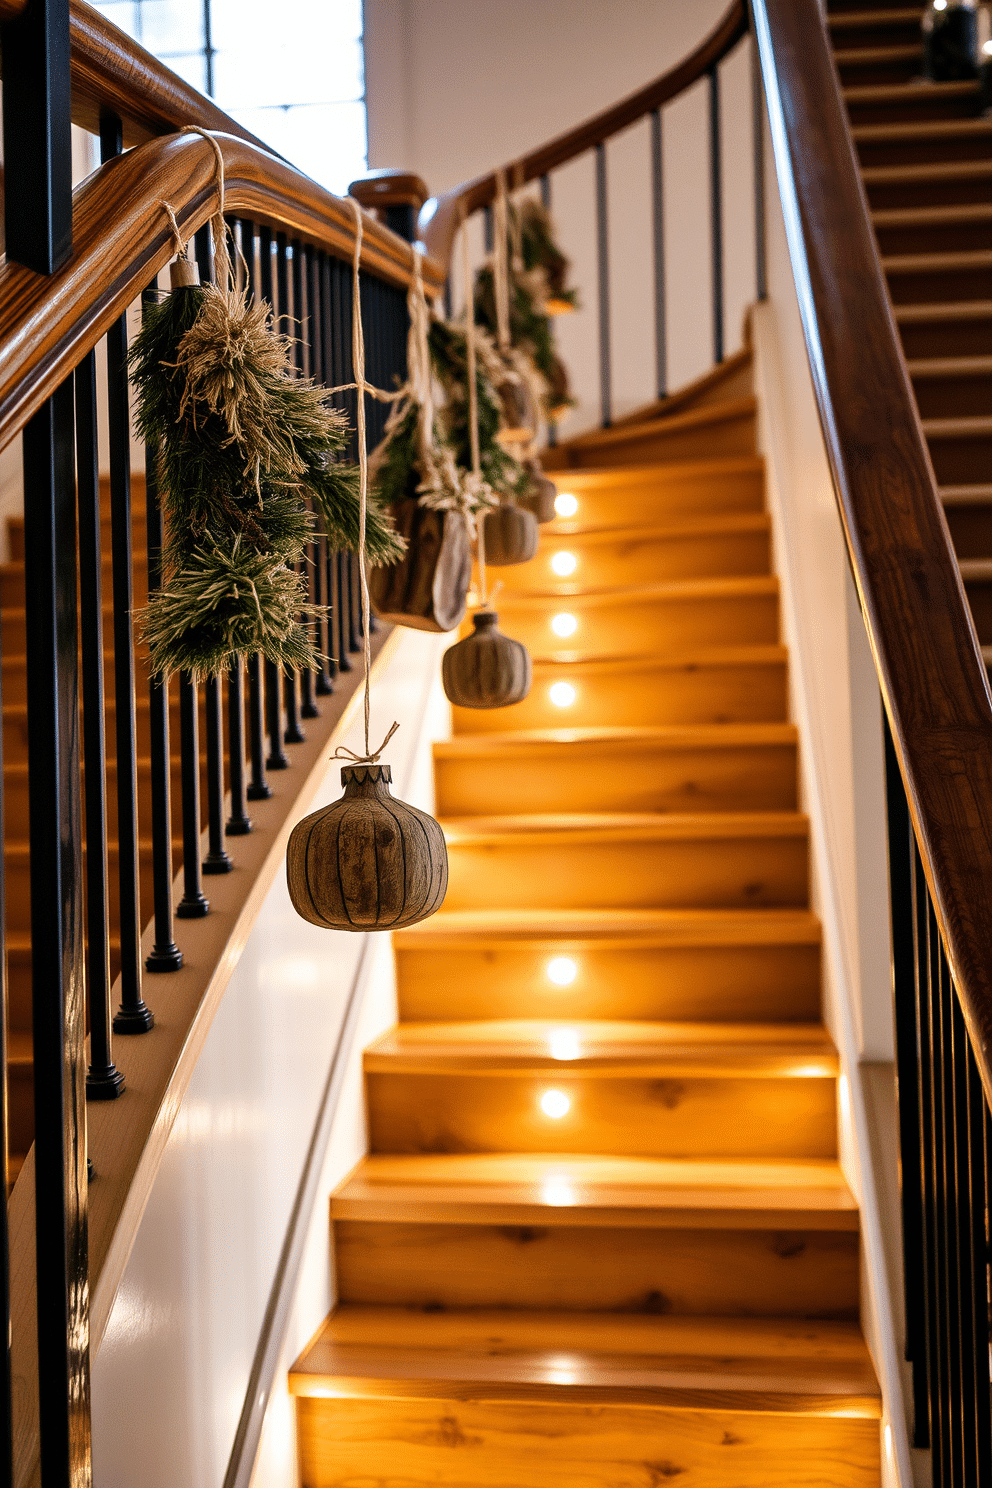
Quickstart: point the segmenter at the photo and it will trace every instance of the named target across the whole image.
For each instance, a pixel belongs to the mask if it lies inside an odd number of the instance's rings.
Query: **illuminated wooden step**
[[[563,503],[565,511],[543,530],[549,535],[606,527],[642,526],[710,515],[762,511],[764,504],[763,461],[755,456],[641,465],[622,465],[601,469],[548,470],[561,496],[573,498]]]
[[[535,657],[530,695],[520,703],[504,709],[453,709],[453,726],[456,735],[571,727],[613,726],[619,720],[633,727],[785,720],[787,705],[787,651],[779,645],[684,648],[665,655],[591,657],[580,653],[554,660]]]
[[[631,1314],[856,1317],[858,1306],[858,1216],[834,1159],[712,1162],[546,1153],[368,1156],[330,1200],[340,1297],[345,1301],[427,1308],[487,1307],[616,1310]]]
[[[631,425],[625,424],[583,436],[568,445],[567,457],[571,466],[581,469],[658,461],[682,462],[710,457],[756,456],[755,427],[756,403],[750,396]],[[551,458],[547,465],[558,480],[560,469]]]
[[[290,1372],[290,1390],[295,1394],[302,1480],[312,1488],[333,1488],[367,1479],[371,1453],[379,1479],[416,1488],[445,1484],[540,1488],[556,1483],[593,1488],[675,1481],[764,1485],[768,1488],[821,1488],[823,1463],[849,1488],[873,1488],[878,1483],[880,1398],[870,1357],[855,1323],[631,1316],[594,1313],[471,1311],[422,1314],[407,1308],[339,1306]]]
[[[794,809],[797,801],[796,729],[790,724],[721,724],[650,729],[604,728],[462,736],[433,745],[437,811],[447,817],[477,814],[481,798],[494,814],[551,811],[676,811]]]
[[[501,596],[499,603],[500,624],[505,633],[525,642],[533,654],[545,658],[577,652],[586,654],[655,653],[682,648],[738,644],[773,643],[779,639],[778,581],[767,575],[738,578],[709,578],[568,593],[564,584],[559,592]]]
[[[815,916],[804,910],[693,911],[483,910],[444,913],[393,935],[398,980],[399,1016],[403,1022],[501,1017],[676,1019],[741,1021],[816,1020],[820,1005],[820,928]]]
[[[552,1023],[522,1020],[401,1025],[366,1049],[364,1063],[371,1151],[381,1153],[548,1152],[687,1157],[832,1157],[836,1151],[836,1056],[825,1033],[815,1026],[625,1023],[571,1020]]]
[[[674,816],[589,814],[461,818],[443,823],[448,844],[449,878],[446,906],[449,910],[479,908],[692,908],[805,907],[807,902],[807,820],[796,812],[758,812]]]
[[[590,529],[565,537],[552,527],[543,529],[537,557],[527,563],[499,571],[504,595],[537,591],[554,592],[566,585],[587,587],[647,584],[673,580],[767,574],[769,570],[770,519],[762,512],[679,519],[678,523],[661,526]]]

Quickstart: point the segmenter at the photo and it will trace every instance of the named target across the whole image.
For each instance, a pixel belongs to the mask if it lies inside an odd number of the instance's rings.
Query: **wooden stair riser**
[[[922,55],[918,33],[914,42],[898,42],[888,37],[863,49],[851,46],[835,53],[841,84],[848,87],[875,84],[903,84],[909,82],[922,71]]]
[[[598,446],[591,444],[582,448],[575,461],[578,469],[595,469],[624,464],[702,460],[708,458],[753,457],[757,452],[753,409],[749,408],[740,415],[703,423],[697,428],[667,428],[662,420],[656,426],[648,423],[623,431],[623,438]]]
[[[805,835],[751,836],[730,831],[726,838],[629,840],[607,833],[578,842],[573,834],[546,833],[522,840],[523,834],[506,834],[502,839],[449,843],[449,883],[445,906],[449,910],[476,908],[636,908],[669,907],[692,908],[803,907],[807,902],[808,849]]]
[[[860,97],[858,87],[848,87],[845,92],[848,113],[852,126],[902,122],[920,123],[928,120],[973,119],[978,113],[978,85],[973,83],[963,84],[952,83],[927,86],[910,85],[904,88],[873,88],[869,85]]]
[[[971,356],[992,356],[992,299],[979,303],[984,309],[976,313],[963,313],[952,304],[941,307],[940,318],[913,320],[897,317],[897,323],[905,354],[908,359],[964,355]]]
[[[989,557],[992,546],[992,488],[987,500],[972,504],[945,504],[944,511],[958,558],[972,558],[985,559]]]
[[[132,549],[137,561],[144,562],[147,549],[144,498],[142,494],[140,501],[136,500],[132,510]],[[7,527],[11,561],[23,562],[25,554],[24,541],[24,523],[22,515],[15,515],[7,518]],[[101,505],[101,551],[106,564],[111,553],[112,537],[109,498],[105,498]]]
[[[915,46],[920,52],[920,6],[901,5],[890,12],[868,0],[864,0],[847,13],[834,3],[828,6],[827,23],[834,53],[840,58],[846,50],[884,46]]]
[[[526,1227],[464,1224],[333,1222],[335,1256],[340,1300],[428,1308],[477,1307],[540,1308],[718,1316],[853,1318],[859,1313],[858,1234],[844,1231],[574,1226],[550,1218],[547,1224]]]
[[[703,1488],[732,1481],[736,1488],[822,1488],[821,1464],[836,1464],[846,1488],[877,1488],[879,1468],[879,1434],[877,1421],[797,1417],[724,1410],[686,1411],[610,1405],[600,1402],[477,1401],[455,1392],[423,1400],[404,1399],[402,1389],[374,1400],[347,1398],[348,1381],[328,1400],[302,1397],[296,1401],[301,1480],[309,1488],[340,1488],[343,1484],[369,1485],[368,1464],[375,1461],[376,1481],[411,1488],[464,1488],[468,1483],[483,1488],[545,1488],[552,1482],[575,1488],[648,1488],[682,1476]]]
[[[959,433],[937,433],[924,426],[931,459],[938,485],[961,485],[986,480],[992,472],[992,418],[987,418],[982,426],[964,429]]]
[[[33,1140],[34,1128],[34,1091],[33,1072],[30,1066],[14,1064],[9,1067],[9,1077],[7,1093],[8,1150],[13,1153],[27,1153]],[[12,1020],[11,1026],[16,1027]]]
[[[921,213],[917,220],[890,221],[882,217],[874,223],[881,256],[935,253],[943,251],[964,252],[992,250],[992,209],[983,207],[981,214],[960,212],[946,218],[942,215],[929,219]]]
[[[922,304],[945,304],[949,306],[959,302],[979,302],[989,299],[990,271],[992,260],[988,261],[981,255],[976,255],[977,261],[954,262],[944,265],[935,255],[932,263],[927,262],[929,255],[923,254],[916,263],[910,256],[901,263],[898,256],[887,257],[883,262],[891,298],[895,306]],[[962,351],[947,354],[966,354]]]
[[[747,581],[754,591],[721,595],[706,593],[638,598],[620,593],[614,598],[588,600],[578,595],[523,603],[511,595],[500,601],[500,624],[504,632],[527,645],[533,655],[545,658],[576,652],[609,656],[630,652],[656,655],[688,648],[773,643],[779,639],[778,598],[774,581],[760,578]],[[559,638],[551,626],[556,615],[573,614],[578,626],[568,638]]]
[[[710,1021],[814,1021],[820,1012],[820,950],[817,944],[698,946],[638,946],[621,940],[616,943],[561,941],[503,943],[495,940],[464,947],[448,946],[440,953],[401,944],[396,947],[400,1021],[406,1022],[471,1020],[488,1017],[588,1019],[601,1018]],[[546,971],[550,962],[559,957],[569,957],[578,968],[575,980],[565,988],[553,984]]]
[[[543,532],[538,554],[530,563],[499,571],[504,595],[550,591],[563,585],[602,588],[700,578],[767,574],[769,570],[769,535],[766,519],[759,519],[753,530],[655,535],[622,534],[565,535]],[[561,554],[569,554],[579,560],[573,572],[565,581],[556,574],[552,561]]]
[[[900,165],[931,164],[967,160],[985,160],[992,157],[992,127],[987,120],[969,119],[962,121],[950,121],[944,125],[921,125],[917,128],[885,131],[874,134],[859,131],[854,140],[860,165],[868,168]]]
[[[987,204],[992,196],[992,166],[984,161],[966,162],[963,166],[948,165],[945,172],[943,167],[922,167],[919,175],[895,180],[875,179],[869,171],[865,184],[870,208],[876,210],[937,207],[967,204]]]
[[[541,534],[549,539],[587,528],[648,526],[708,515],[760,512],[764,509],[763,471],[759,460],[718,463],[704,462],[681,469],[673,467],[667,479],[658,470],[601,472],[594,477],[583,471],[556,471],[551,473],[560,493],[574,494],[578,507],[573,517],[555,519]]]
[[[966,579],[965,588],[980,643],[984,645],[992,645],[992,577],[985,579]]]
[[[986,370],[951,372],[937,376],[926,375],[925,370],[911,370],[914,390],[921,418],[983,417],[992,413],[992,362]],[[992,476],[992,464],[988,472]]]
[[[11,929],[26,931],[30,930],[30,877],[28,855],[25,850],[13,846],[8,848],[4,859],[7,923]],[[142,922],[151,916],[153,888],[152,860],[150,843],[142,843],[139,852],[139,868],[140,902],[147,912],[142,911]],[[115,843],[109,844],[108,890],[108,914],[111,926],[119,925],[119,882],[117,872],[117,853]],[[181,841],[176,840],[173,846],[173,870],[178,873],[182,865]]]
[[[389,1153],[456,1152],[550,1152],[678,1157],[831,1157],[836,1155],[835,1078],[829,1077],[719,1079],[646,1075],[576,1074],[564,1060],[559,1070],[464,1074],[366,1073],[370,1151]],[[552,1119],[541,1110],[541,1096],[550,1089],[563,1092],[572,1104],[564,1118]]]
[[[763,659],[706,663],[695,660],[665,668],[646,658],[643,665],[600,663],[575,666],[535,662],[530,695],[512,707],[491,710],[453,709],[453,728],[456,735],[567,727],[609,727],[621,720],[632,727],[733,722],[776,722],[787,717],[787,676],[785,660],[773,655]],[[569,683],[575,698],[568,706],[558,706],[550,691],[560,681]]]
[[[0,606],[7,608],[23,608],[25,603],[25,569],[22,561],[0,565]],[[133,599],[136,607],[145,605],[147,598],[147,560],[139,551],[134,552],[132,564]],[[112,568],[109,556],[104,555],[102,567],[102,596],[105,608],[109,603],[112,595]],[[104,619],[109,632],[110,618],[108,613]]]
[[[29,1034],[32,1026],[32,966],[30,949],[8,948],[8,1006],[10,1028]],[[115,929],[110,938],[110,972],[112,983],[120,971],[120,958],[119,937]]]
[[[27,769],[19,767],[9,769],[4,782],[4,815],[7,841],[26,841],[29,833],[29,789]],[[149,760],[139,760],[137,764],[137,792],[139,821],[150,830],[151,812],[151,769]],[[179,836],[182,830],[181,762],[178,753],[173,751],[170,778],[170,805],[173,834]],[[107,830],[112,839],[117,834],[117,785],[115,764],[111,759],[107,766],[106,789]],[[205,830],[207,823],[207,786],[206,763],[201,750],[200,771],[200,800],[202,825]]]
[[[561,745],[463,757],[435,757],[436,804],[439,815],[446,817],[473,815],[477,810],[482,782],[488,806],[494,814],[521,814],[541,812],[674,812],[796,809],[797,758],[794,745],[737,746],[729,748],[691,744],[683,750],[653,747],[649,742],[638,748],[580,747],[565,741]]]

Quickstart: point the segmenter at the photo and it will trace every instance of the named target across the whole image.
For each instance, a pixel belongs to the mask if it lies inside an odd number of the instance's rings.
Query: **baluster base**
[[[183,964],[183,953],[175,943],[172,942],[163,947],[156,945],[145,960],[145,967],[147,971],[157,973],[173,972],[181,968]]]
[[[226,852],[222,851],[217,853],[209,852],[201,864],[203,874],[225,874],[233,870],[234,863]]]
[[[87,1100],[100,1101],[107,1101],[115,1099],[123,1093],[125,1088],[125,1076],[112,1064],[104,1068],[97,1070],[91,1066],[87,1073],[85,1091]]]
[[[140,998],[136,1005],[127,1007],[121,1006],[113,1019],[113,1032],[122,1035],[138,1035],[149,1031],[154,1025],[154,1015],[144,1002]]]
[[[175,913],[178,918],[201,918],[208,914],[210,907],[209,901],[201,892],[191,896],[185,895],[176,908]]]
[[[228,836],[237,836],[248,835],[253,829],[253,821],[246,816],[230,816],[225,825],[225,831]]]

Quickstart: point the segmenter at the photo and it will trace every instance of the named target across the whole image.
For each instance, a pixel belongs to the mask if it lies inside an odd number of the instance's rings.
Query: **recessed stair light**
[[[578,501],[575,495],[562,492],[555,498],[555,511],[558,516],[565,518],[574,516],[578,509]]]
[[[576,979],[578,968],[576,962],[570,957],[561,956],[553,958],[547,963],[546,972],[548,978],[555,986],[564,987],[569,985]]]
[[[577,616],[567,612],[562,612],[554,616],[551,621],[551,627],[554,634],[560,638],[567,638],[574,634],[578,626]]]
[[[551,560],[551,566],[554,573],[560,577],[568,577],[574,573],[578,565],[578,559],[574,553],[564,550],[555,553]]]
[[[560,1119],[566,1115],[570,1108],[571,1102],[565,1093],[555,1088],[544,1092],[540,1101],[540,1106],[543,1113],[551,1119]]]
[[[553,705],[560,708],[570,707],[575,701],[576,695],[575,688],[567,682],[555,682],[549,690],[549,696]]]

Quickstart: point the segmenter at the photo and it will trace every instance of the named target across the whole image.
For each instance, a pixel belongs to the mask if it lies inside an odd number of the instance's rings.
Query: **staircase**
[[[828,5],[830,30],[884,269],[943,503],[986,663],[992,662],[992,116],[978,117],[977,83],[921,84],[920,5],[857,7],[835,1]]]
[[[441,914],[395,936],[400,1024],[364,1053],[370,1151],[330,1201],[339,1304],[292,1370],[303,1488],[363,1483],[638,1488],[679,1480],[710,1488],[878,1485],[880,1398],[859,1326],[859,1213],[837,1162],[837,1056],[820,1021],[819,927],[809,908],[807,820],[797,810],[797,732],[787,720],[785,667],[746,352],[672,406],[572,443],[556,476],[566,513],[544,529],[536,558],[501,574],[500,623],[535,652],[531,696],[511,710],[454,712],[454,738],[434,747],[437,806],[449,843],[451,885]]]

